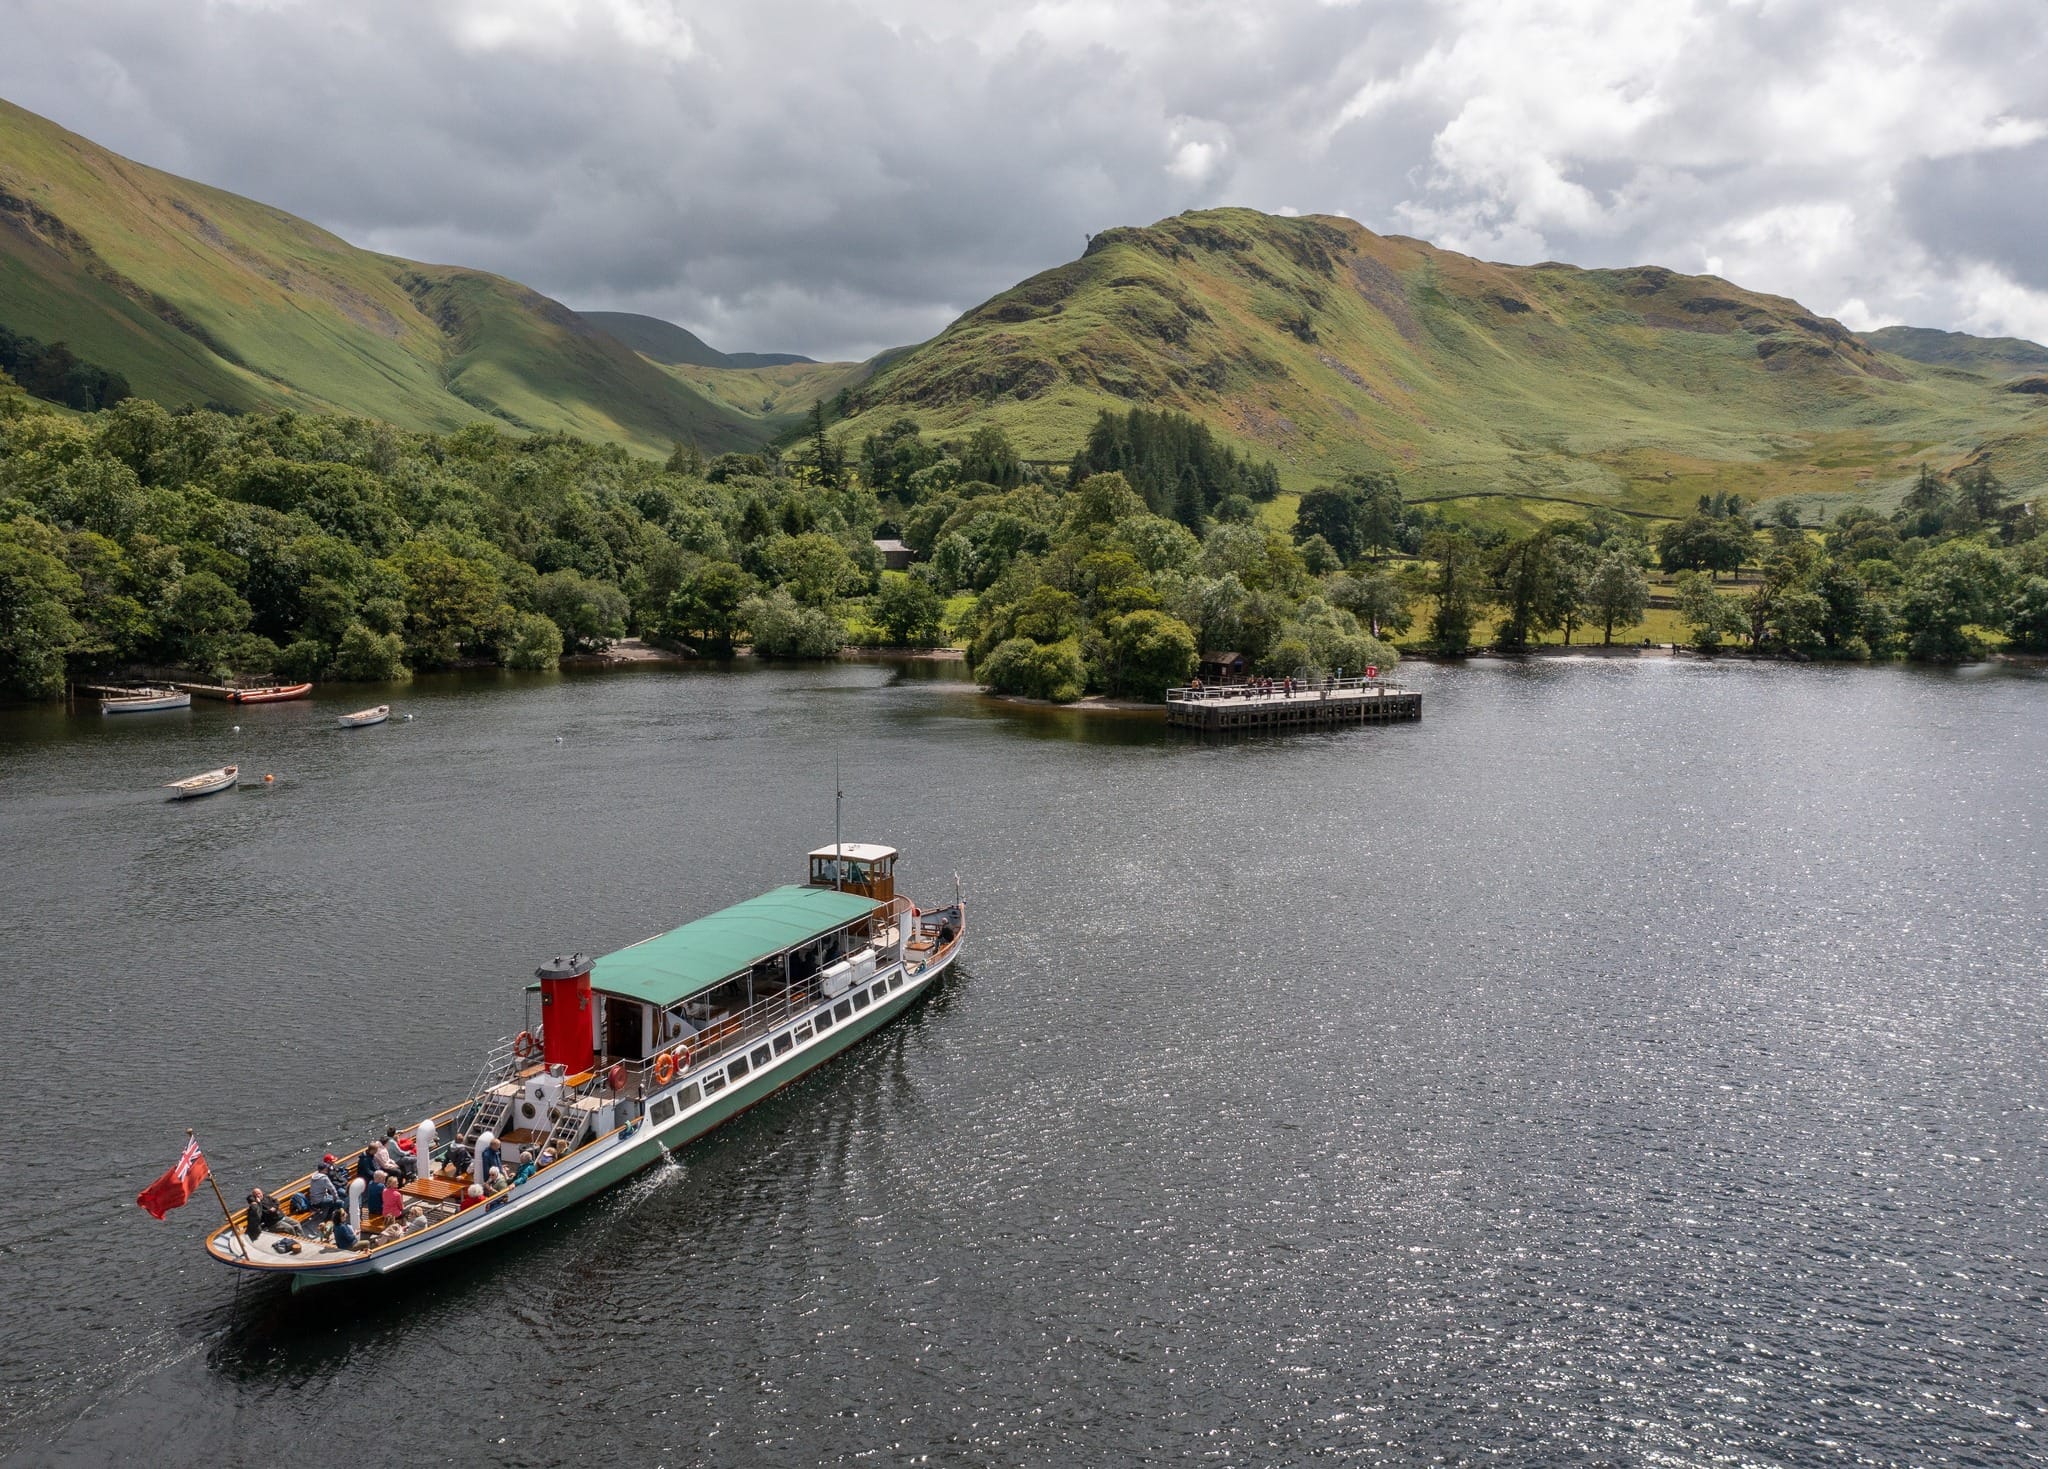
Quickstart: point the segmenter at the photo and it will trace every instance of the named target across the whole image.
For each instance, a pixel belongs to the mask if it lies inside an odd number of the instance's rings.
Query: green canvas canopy
[[[597,959],[592,975],[593,989],[665,1007],[796,946],[858,920],[884,905],[876,900],[826,887],[784,886]]]

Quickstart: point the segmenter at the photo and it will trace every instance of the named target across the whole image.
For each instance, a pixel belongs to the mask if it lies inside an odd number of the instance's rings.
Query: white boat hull
[[[360,728],[374,726],[387,721],[390,715],[389,706],[379,706],[374,709],[338,716],[338,724],[344,728]]]
[[[101,705],[101,713],[106,714],[149,712],[187,708],[192,704],[190,692],[180,691],[175,693],[157,695],[145,698],[118,698],[104,700]]]
[[[189,799],[219,792],[236,784],[238,777],[238,767],[230,766],[206,774],[167,784],[167,788],[172,792],[170,799],[176,800]]]

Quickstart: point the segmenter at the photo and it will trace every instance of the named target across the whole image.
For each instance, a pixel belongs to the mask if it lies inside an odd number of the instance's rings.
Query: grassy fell
[[[1275,461],[1288,488],[1301,491],[1352,469],[1393,468],[1411,497],[1453,497],[1479,518],[1525,525],[1594,507],[1672,516],[1717,491],[1817,505],[1893,497],[1924,461],[1945,469],[1984,451],[2016,485],[2048,479],[2048,397],[2007,392],[1986,376],[1888,355],[1790,300],[1652,267],[1613,270],[1495,265],[1328,217],[1282,218],[1225,208],[1097,235],[1081,258],[1038,275],[967,313],[933,341],[887,364],[855,392],[858,412],[841,432],[857,436],[907,412],[932,431],[958,433],[988,421],[1002,425],[1028,458],[1068,456],[1100,410],[1163,405],[1199,416],[1250,454]]]
[[[215,402],[239,409],[293,408],[363,414],[411,428],[442,431],[487,417],[528,429],[562,429],[662,452],[676,439],[694,439],[708,451],[752,445],[764,437],[758,424],[724,409],[554,303],[512,282],[480,272],[418,264],[368,252],[285,212],[130,162],[21,109],[0,101],[0,322],[46,341],[63,340],[84,358],[124,373],[137,393],[171,404]]]

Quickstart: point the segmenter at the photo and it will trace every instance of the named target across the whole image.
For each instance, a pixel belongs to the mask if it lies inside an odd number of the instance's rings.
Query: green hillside
[[[134,391],[172,406],[211,403],[239,410],[288,407],[374,416],[405,427],[434,431],[488,418],[527,430],[563,430],[659,452],[684,439],[713,452],[759,442],[759,423],[720,407],[559,304],[496,275],[375,255],[279,210],[133,163],[20,108],[0,101],[0,326],[46,342],[63,341],[80,357],[125,375]]]
[[[1393,468],[1411,498],[1456,497],[1488,516],[1526,523],[1595,505],[1665,514],[1691,509],[1702,493],[1738,492],[1751,500],[1792,499],[1804,504],[1896,498],[1922,461],[1945,467],[1988,452],[2001,475],[2019,486],[2048,480],[2048,422],[2041,397],[2010,393],[1981,378],[1884,354],[1790,300],[1653,267],[1612,270],[1494,265],[1330,217],[1278,217],[1228,208],[1098,234],[1080,259],[1042,273],[965,314],[935,340],[889,362],[856,391],[845,433],[857,437],[907,413],[935,433],[998,423],[1027,457],[1068,457],[1100,410],[1165,405],[1196,415],[1257,457],[1274,459],[1288,488],[1302,489],[1348,470]]]
[[[2021,374],[2048,372],[2048,348],[2029,340],[2009,337],[1984,338],[1956,332],[1896,325],[1859,335],[1859,339],[1877,350],[1922,363],[2005,377]]]
[[[813,359],[790,353],[723,352],[710,346],[695,334],[667,320],[634,313],[584,310],[578,314],[586,321],[659,364],[744,369],[812,363]]]

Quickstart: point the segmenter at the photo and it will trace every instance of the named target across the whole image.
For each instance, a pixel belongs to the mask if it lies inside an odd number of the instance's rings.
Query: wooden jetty
[[[1166,709],[1168,726],[1210,733],[1258,733],[1343,727],[1353,725],[1420,721],[1422,713],[1421,692],[1392,686],[1376,678],[1334,678],[1297,683],[1291,694],[1279,683],[1270,692],[1251,684],[1169,689]]]

